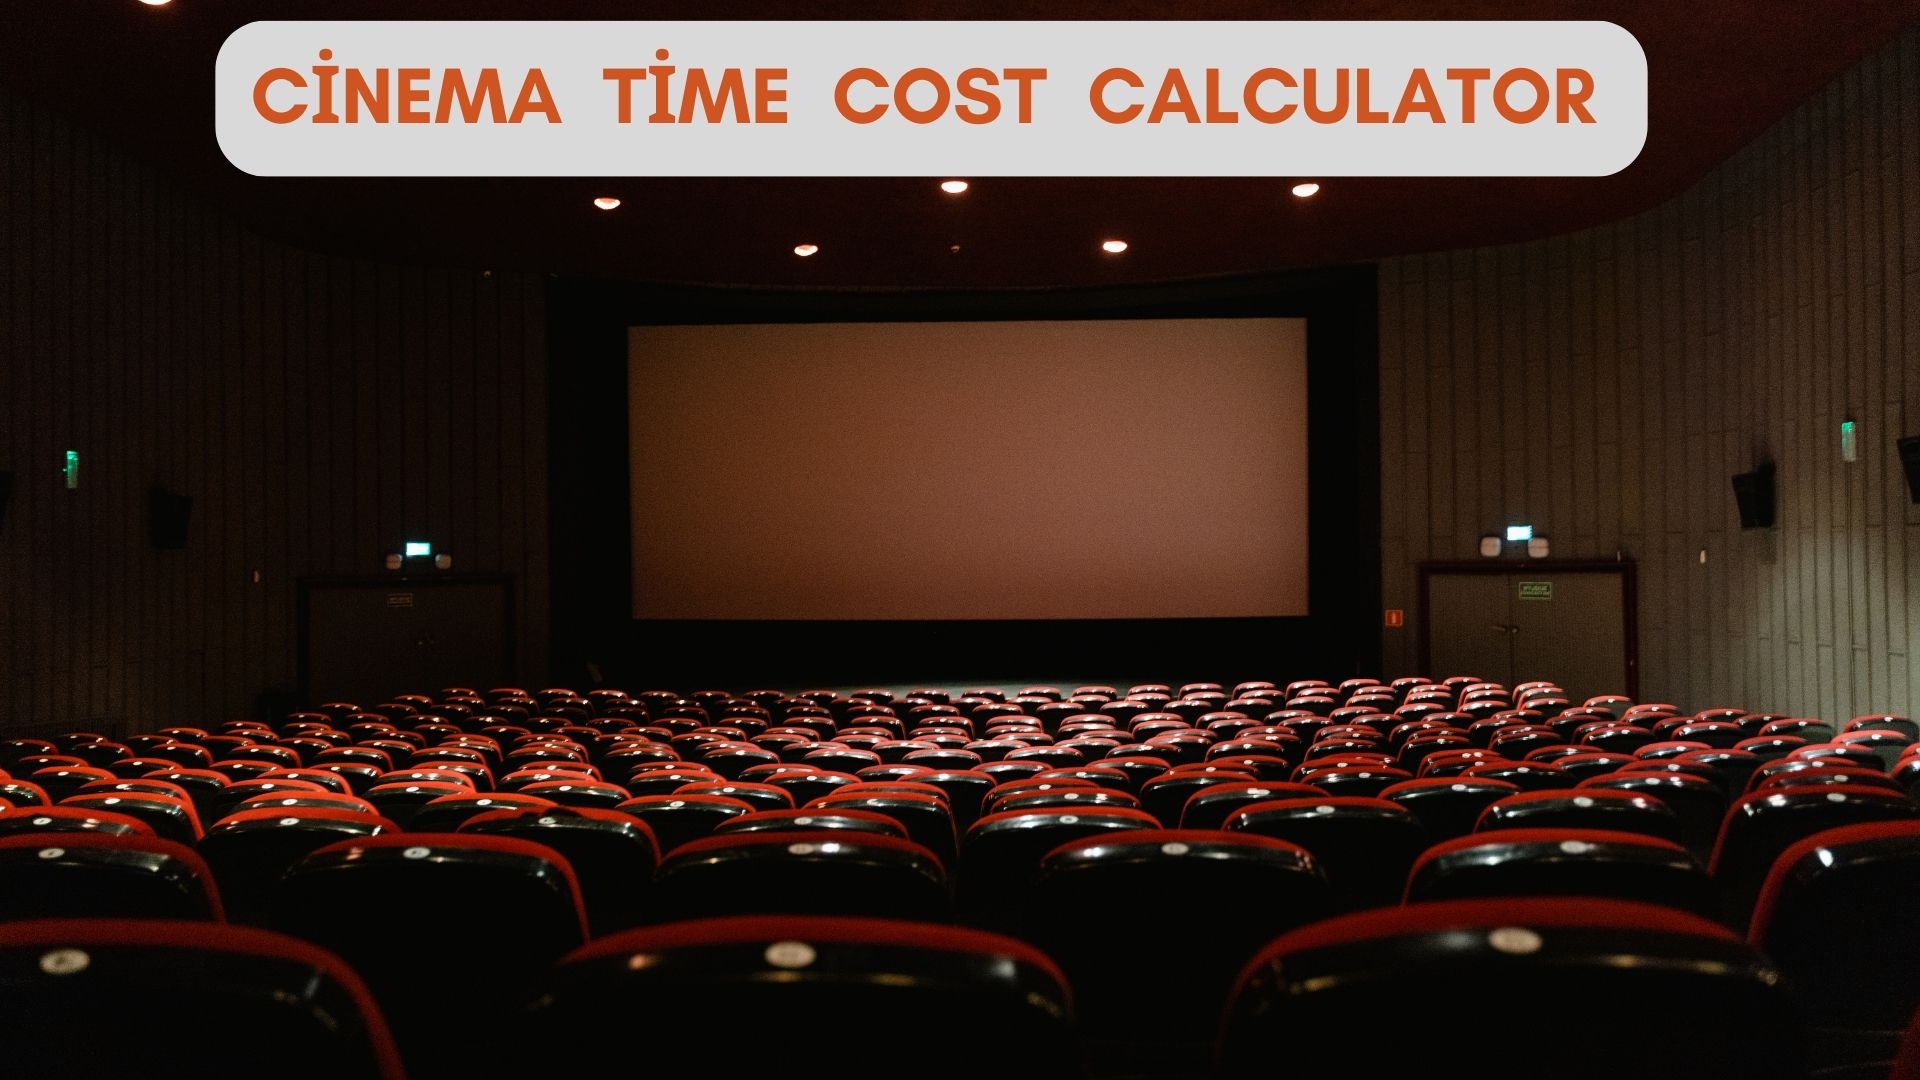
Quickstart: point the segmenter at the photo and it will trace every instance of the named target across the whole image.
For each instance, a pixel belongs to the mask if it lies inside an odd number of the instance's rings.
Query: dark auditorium
[[[1920,1080],[1920,0],[832,1],[0,0],[0,1074],[12,1080],[516,1080],[539,1077],[1107,1080]]]

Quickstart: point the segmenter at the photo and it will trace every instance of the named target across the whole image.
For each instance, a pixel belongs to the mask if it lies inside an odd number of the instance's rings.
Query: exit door
[[[447,686],[485,687],[512,683],[515,674],[514,611],[510,579],[492,575],[449,575],[442,577],[367,577],[302,580],[301,585],[302,689],[309,702],[340,700],[371,704],[401,693],[432,692]]]
[[[1594,695],[1619,693],[1638,698],[1634,616],[1636,602],[1633,564],[1626,562],[1542,562],[1523,563],[1436,563],[1421,566],[1423,672],[1436,679],[1456,674],[1475,675],[1510,686],[1522,681],[1549,680],[1565,688],[1576,703]]]

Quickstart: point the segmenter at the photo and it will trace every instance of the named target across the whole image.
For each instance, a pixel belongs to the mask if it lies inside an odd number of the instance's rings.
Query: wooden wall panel
[[[1914,29],[1838,78],[1685,193],[1630,220],[1527,244],[1388,260],[1379,273],[1382,361],[1383,596],[1410,597],[1419,560],[1474,557],[1474,539],[1514,521],[1530,520],[1561,557],[1633,557],[1640,562],[1642,694],[1695,708],[1725,703],[1841,719],[1876,708],[1913,713],[1920,665],[1920,507],[1908,501],[1893,442],[1920,433],[1920,29]],[[1740,531],[1728,477],[1770,457],[1778,467],[1778,524],[1770,531]],[[1415,631],[1383,631],[1387,675],[1412,671]],[[1850,415],[1859,425],[1860,461],[1841,462],[1838,425]],[[1437,413],[1452,390],[1451,416],[1414,415],[1420,396]]]
[[[292,690],[297,678],[296,580],[305,575],[381,573],[380,557],[409,537],[431,539],[465,571],[510,573],[517,581],[522,676],[543,680],[546,654],[546,367],[542,283],[538,277],[376,265],[293,250],[248,232],[147,166],[36,104],[0,94],[0,469],[14,470],[17,490],[0,537],[0,731],[53,726],[125,727],[250,716],[261,693]],[[149,546],[146,493],[157,482],[194,498],[188,548],[164,553]],[[81,451],[81,488],[65,491],[58,468],[67,448]]]

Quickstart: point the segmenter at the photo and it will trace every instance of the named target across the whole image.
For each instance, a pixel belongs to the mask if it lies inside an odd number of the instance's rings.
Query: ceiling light
[[[1114,254],[1125,252],[1129,246],[1126,241],[1115,239],[1104,241],[1101,246],[1103,250],[1109,253]]]
[[[945,181],[940,184],[941,190],[949,194],[960,194],[966,192],[969,188],[969,183],[964,180],[954,179]]]
[[[1307,182],[1294,185],[1290,190],[1295,197],[1306,198],[1315,195],[1320,189],[1320,184],[1312,182]]]
[[[140,2],[148,6],[163,6],[169,3],[171,0],[140,0]]]
[[[806,257],[814,255],[819,249],[818,245],[811,243],[802,243],[793,248],[794,254],[801,257]]]
[[[593,205],[602,210],[609,211],[618,208],[621,204],[621,200],[615,197],[604,196],[593,199]]]

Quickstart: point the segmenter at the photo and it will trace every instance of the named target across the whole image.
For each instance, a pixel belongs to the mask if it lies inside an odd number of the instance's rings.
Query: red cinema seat
[[[1823,1063],[1887,1060],[1901,1027],[1920,1004],[1920,927],[1904,914],[1903,901],[1920,895],[1920,819],[1855,824],[1818,832],[1792,843],[1775,859],[1756,904],[1748,940],[1776,961],[1801,994],[1819,1031]]]
[[[1749,793],[1728,809],[1709,867],[1721,888],[1725,902],[1724,915],[1730,925],[1745,928],[1775,861],[1796,843],[1825,830],[1848,825],[1920,819],[1920,809],[1901,792],[1851,785],[1836,787],[1809,787]]]
[[[75,1080],[119,1080],[130,1077],[237,1077],[269,1074],[294,1080],[403,1080],[403,1071],[385,1022],[359,977],[335,955],[283,935],[207,922],[156,920],[72,919],[0,922],[0,1037],[7,1075]]]
[[[1263,836],[1208,830],[1129,830],[1065,842],[1042,858],[1020,933],[1060,963],[1075,987],[1092,1070],[1096,1075],[1194,1075],[1205,1071],[1207,1045],[1227,992],[1247,957],[1273,936],[1332,913],[1332,898],[1320,867],[1304,848]],[[1171,901],[1198,921],[1164,920],[1169,936],[1157,934],[1152,924],[1163,921],[1142,908]]]
[[[410,831],[429,832],[456,832],[463,823],[479,815],[505,810],[545,810],[557,805],[554,801],[524,792],[470,792],[462,794],[443,795],[429,801],[418,809],[408,827]]]
[[[1435,1075],[1438,1061],[1459,1062],[1458,1071],[1482,1080],[1697,1080],[1704,1077],[1750,1080],[1805,1080],[1797,1003],[1771,963],[1723,927],[1699,917],[1653,905],[1588,899],[1542,898],[1435,902],[1361,913],[1309,925],[1273,940],[1244,970],[1225,1012],[1217,1049],[1217,1076],[1269,1078],[1283,1061],[1285,1075],[1303,1077]],[[1672,1002],[1684,1014],[1597,1037],[1573,1036],[1566,1022],[1533,1019],[1535,1007],[1557,1019],[1616,1015],[1624,1002]],[[1529,1002],[1525,1020],[1499,1024],[1498,1038],[1463,1034],[1458,1009],[1440,1006],[1450,1002]]]
[[[953,906],[944,866],[932,852],[917,843],[873,833],[825,830],[810,832],[749,832],[710,836],[684,844],[663,860],[655,876],[648,909],[652,922],[740,915],[838,915],[942,922],[951,919]]]
[[[1520,787],[1509,782],[1497,780],[1428,776],[1399,782],[1381,791],[1381,798],[1406,808],[1419,820],[1433,841],[1449,839],[1471,833],[1484,810],[1495,802],[1520,792]]]
[[[958,883],[961,913],[986,925],[1017,925],[1031,903],[1030,886],[1046,853],[1069,841],[1126,831],[1159,828],[1158,820],[1142,810],[1123,808],[1054,808],[991,814],[978,819],[962,840]]]
[[[1681,820],[1666,804],[1647,794],[1598,788],[1534,791],[1512,795],[1490,804],[1477,823],[1476,831],[1484,832],[1507,829],[1592,829],[1638,833],[1674,842],[1682,840]]]
[[[157,836],[189,847],[197,842],[202,834],[200,821],[191,802],[175,796],[157,793],[128,791],[124,792],[82,792],[61,800],[59,805],[92,811],[96,810],[125,815],[145,822]]]
[[[224,919],[219,894],[207,865],[192,849],[168,840],[135,834],[119,835],[100,832],[21,834],[0,838],[0,920],[58,918]]]
[[[1313,854],[1326,873],[1339,908],[1343,910],[1398,903],[1409,867],[1430,841],[1418,818],[1403,806],[1382,799],[1358,797],[1327,797],[1316,800],[1259,803],[1236,812],[1226,823],[1226,830],[1267,836],[1301,846]]]
[[[589,807],[554,807],[546,809],[499,809],[467,819],[458,830],[463,833],[509,837],[545,845],[562,855],[573,869],[592,933],[597,936],[638,925],[644,916],[645,902],[659,858],[657,840],[648,824],[626,813]]]
[[[145,822],[126,814],[68,806],[33,806],[0,811],[0,838],[23,834],[80,832],[149,836],[155,835],[151,827]]]
[[[277,806],[239,811],[213,824],[197,847],[219,886],[230,920],[252,924],[265,922],[273,888],[286,871],[312,851],[341,840],[368,837],[399,831],[390,820],[354,809]]]
[[[363,976],[391,1022],[410,1073],[435,1075],[496,1069],[498,1047],[492,1039],[446,1038],[448,1031],[502,1030],[537,976],[554,960],[586,940],[587,925],[572,867],[553,848],[515,838],[467,833],[398,833],[362,837],[329,844],[302,858],[278,881],[269,904],[271,928],[314,942],[340,955]],[[475,996],[466,990],[481,986],[489,992]]]
[[[1714,883],[1690,853],[1676,842],[1633,832],[1545,827],[1494,829],[1438,843],[1419,856],[1409,874],[1405,902],[1523,896],[1585,896],[1655,903],[1712,917],[1718,910]]]
[[[600,940],[567,956],[548,975],[534,1001],[525,1038],[514,1040],[544,1055],[559,1046],[587,1061],[612,1061],[642,1053],[649,1073],[673,1075],[788,1073],[805,1057],[820,1053],[822,1076],[1069,1076],[1079,1069],[1072,1005],[1065,979],[1050,959],[1029,945],[991,933],[922,923],[852,918],[751,916],[674,923],[630,931]],[[818,1023],[849,1031],[845,1052],[795,1046],[817,1036],[743,1035],[743,1026],[810,1029]],[[636,1017],[657,1035],[634,1043]]]

